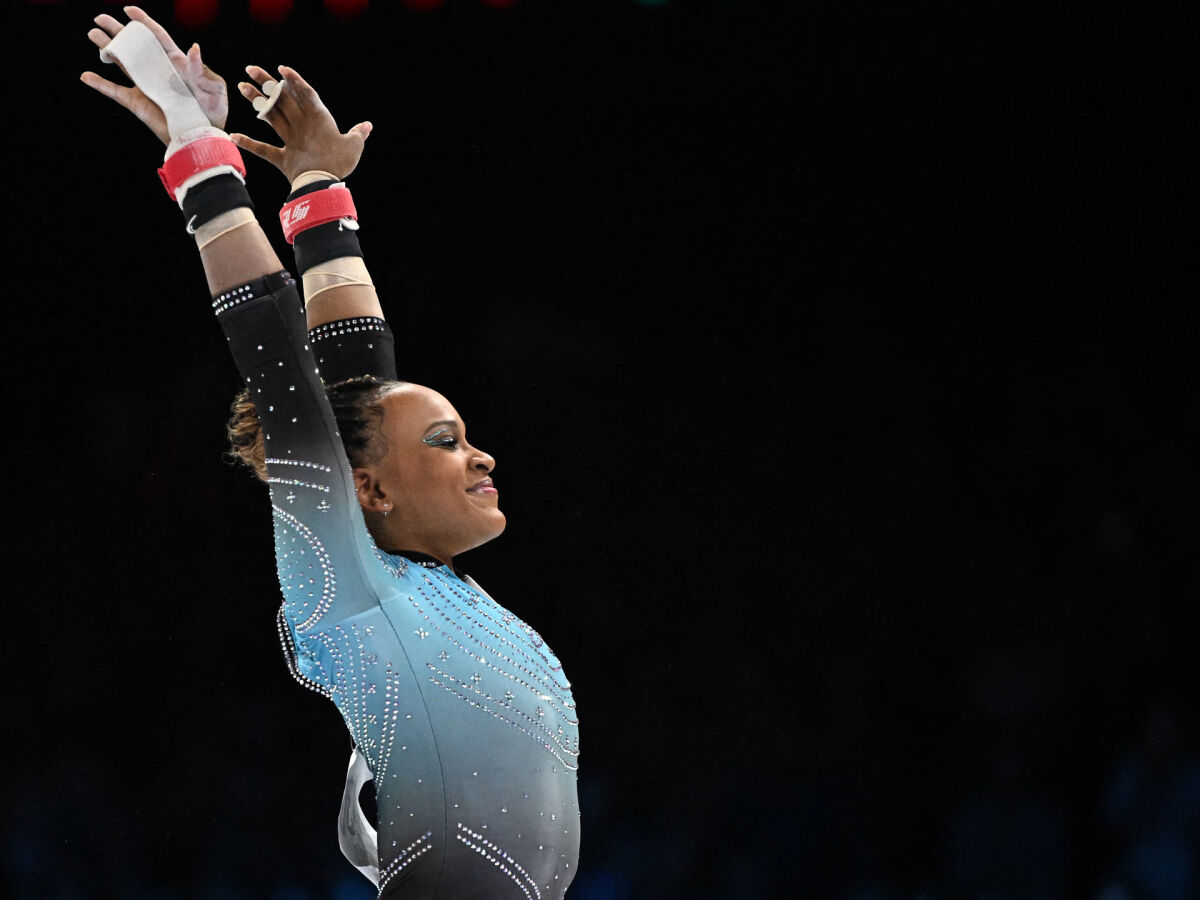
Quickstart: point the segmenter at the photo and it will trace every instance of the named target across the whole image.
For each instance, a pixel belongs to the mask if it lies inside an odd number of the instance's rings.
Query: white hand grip
[[[254,98],[252,105],[257,113],[257,118],[265,121],[269,113],[282,95],[286,79],[281,79],[277,82],[269,81],[264,84],[261,89],[264,96]]]
[[[146,26],[137,21],[130,21],[100,52],[100,59],[105,63],[119,62],[138,88],[163,111],[170,137],[174,139],[189,130],[210,125],[208,118],[168,58],[158,40]]]

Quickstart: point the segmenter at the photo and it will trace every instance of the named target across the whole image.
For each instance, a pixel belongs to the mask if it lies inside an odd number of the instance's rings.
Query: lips
[[[482,480],[472,487],[467,490],[468,493],[497,494],[498,492],[490,478]]]

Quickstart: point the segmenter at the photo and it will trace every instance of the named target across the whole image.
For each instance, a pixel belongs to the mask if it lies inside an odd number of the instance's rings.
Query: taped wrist
[[[257,222],[251,210],[244,207],[240,207],[219,215],[205,224],[193,230],[198,250],[202,250],[218,238],[241,227]]]
[[[158,173],[165,190],[182,208],[185,199],[190,190],[207,181],[225,174],[233,175],[244,182],[245,167],[238,149],[225,132],[212,126],[204,126],[173,137],[168,145],[163,164]]]
[[[313,266],[302,274],[303,293],[306,305],[323,292],[338,287],[349,285],[357,285],[374,288],[371,278],[361,257],[343,257]]]
[[[222,214],[244,206],[253,212],[254,206],[245,184],[233,174],[221,174],[195,185],[189,189],[183,199],[182,208],[189,233],[193,233]]]
[[[356,230],[345,228],[339,221],[316,226],[296,234],[293,243],[297,270],[302,274],[317,265],[343,257],[363,257]],[[287,203],[311,193],[326,189],[341,182],[322,179],[305,185],[294,190],[288,195]]]

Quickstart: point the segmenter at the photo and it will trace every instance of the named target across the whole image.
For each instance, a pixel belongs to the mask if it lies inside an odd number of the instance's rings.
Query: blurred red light
[[[294,0],[250,0],[249,9],[253,19],[269,24],[275,24],[284,21],[292,12],[294,8]]]
[[[174,0],[174,18],[176,22],[190,28],[199,28],[206,27],[214,21],[217,15],[220,0]]]
[[[356,17],[364,12],[369,4],[369,0],[324,0],[324,4],[328,12],[336,18],[344,20]]]

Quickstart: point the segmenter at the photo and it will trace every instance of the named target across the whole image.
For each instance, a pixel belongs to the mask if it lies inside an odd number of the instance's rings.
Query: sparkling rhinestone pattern
[[[443,688],[469,705],[502,721],[517,729],[535,742],[571,771],[577,770],[578,766],[565,760],[560,753],[569,756],[578,756],[578,750],[569,749],[565,743],[537,720],[511,706],[509,701],[499,700],[482,690],[463,683],[456,678],[431,664],[426,664],[432,671],[430,682]]]
[[[381,872],[379,887],[381,893],[390,881],[410,864],[431,850],[432,846],[429,842],[432,832],[427,831],[402,850],[398,854]]]
[[[285,599],[275,622],[287,669],[295,681],[333,701],[376,784],[376,843],[360,834],[355,846],[377,856],[381,892],[418,896],[559,897],[570,882],[578,856],[579,833],[575,770],[579,757],[578,720],[569,684],[556,657],[534,629],[446,567],[425,565],[377,550],[367,533],[313,356],[315,342],[330,359],[331,371],[356,365],[338,356],[375,340],[386,328],[380,319],[334,323],[308,337],[295,289],[268,298],[249,285],[218,297],[214,306],[265,429],[279,582]],[[357,331],[368,333],[359,341],[343,338]],[[294,752],[304,752],[299,731]]]
[[[315,462],[295,459],[284,459],[267,457],[265,461],[268,466],[295,466],[314,469],[328,473],[332,471],[332,467]]]
[[[331,490],[329,485],[308,482],[301,480],[269,476],[267,480],[268,484],[279,484],[302,487],[308,488],[327,493]]]
[[[253,282],[237,286],[216,296],[212,301],[212,310],[219,316],[245,303],[271,295],[271,289],[265,277]],[[295,279],[286,270],[279,273],[274,277],[280,280],[280,285],[294,289]]]
[[[289,618],[298,619],[308,610],[308,615],[294,626],[300,634],[311,629],[329,609],[336,595],[336,580],[329,556],[315,532],[290,513],[277,506],[273,506],[276,523],[276,553],[278,574]],[[319,592],[316,584],[320,577]]]
[[[475,670],[466,680],[449,673],[443,665],[427,662],[429,681],[479,711],[516,729],[534,742],[569,770],[576,771],[579,746],[574,702],[560,665],[536,631],[489,597],[461,581],[427,576],[424,584],[410,600],[416,612],[431,623],[458,652],[491,672],[489,684],[483,685],[484,677]],[[514,691],[517,687],[537,704],[532,714],[522,709]]]
[[[281,608],[277,615],[277,628],[286,664],[290,673],[301,685],[332,700],[332,691],[325,685],[323,681],[310,678],[300,671],[297,655],[297,649],[292,637],[291,631]]]
[[[473,831],[459,822],[457,826],[456,839],[465,844],[509,877],[529,900],[540,900],[541,892],[535,882],[524,868],[510,855],[480,833]]]
[[[314,345],[333,337],[348,334],[367,332],[378,332],[382,333],[385,329],[385,324],[383,320],[376,317],[353,317],[317,326],[309,331],[310,340]]]

